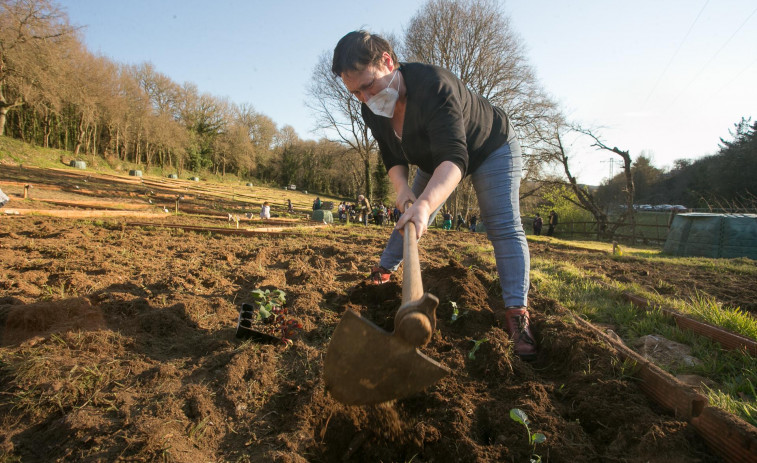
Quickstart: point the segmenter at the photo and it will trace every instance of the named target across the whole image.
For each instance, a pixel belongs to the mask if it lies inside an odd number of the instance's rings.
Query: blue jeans
[[[521,149],[516,137],[512,137],[508,142],[490,154],[472,175],[472,180],[480,208],[480,218],[485,224],[487,236],[492,243],[505,306],[527,306],[527,297],[529,285],[530,258],[526,236],[521,223],[519,207],[519,189],[522,172],[522,162]],[[393,231],[381,256],[380,265],[394,272],[403,260],[403,238],[397,230]],[[417,198],[422,193],[432,175],[418,169],[411,189]],[[429,224],[433,223],[435,217],[442,205],[430,214]]]

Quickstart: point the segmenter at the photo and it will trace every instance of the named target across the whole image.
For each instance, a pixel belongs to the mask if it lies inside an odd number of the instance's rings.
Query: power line
[[[740,71],[734,75],[727,83],[722,86],[716,91],[709,94],[709,98],[702,100],[700,107],[709,102],[727,87],[728,87],[749,69],[757,63],[757,58],[756,58]]]
[[[706,0],[696,17],[690,26],[687,32],[680,43],[678,47],[674,53],[671,57],[657,81],[647,97],[643,105],[645,108],[650,98],[660,83],[663,77],[666,73],[672,63],[681,49],[683,45],[686,41],[688,37],[710,0]]]
[[[677,100],[691,85],[703,72],[714,60],[719,54],[730,42],[743,27],[751,18],[757,11],[757,7],[742,23],[736,30],[716,52],[700,70],[674,99],[668,106],[666,110],[670,108]]]

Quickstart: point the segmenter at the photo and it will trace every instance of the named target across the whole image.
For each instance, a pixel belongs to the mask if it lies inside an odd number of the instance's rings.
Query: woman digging
[[[479,203],[481,220],[486,224],[486,233],[493,246],[505,307],[495,312],[496,319],[508,332],[514,344],[515,353],[525,360],[536,356],[536,344],[530,329],[527,306],[530,260],[525,234],[521,224],[519,208],[519,188],[522,166],[521,149],[513,129],[505,112],[469,90],[461,80],[445,69],[421,63],[399,63],[396,54],[385,39],[362,30],[348,33],[338,42],[333,55],[332,72],[341,78],[345,86],[361,103],[362,117],[378,144],[381,156],[397,195],[396,204],[403,213],[392,232],[378,264],[372,271],[370,283],[385,284],[403,260],[402,232],[405,222],[413,221],[419,240],[445,201],[462,179],[470,174]],[[408,184],[408,164],[419,167],[411,188]],[[406,202],[413,202],[406,210]]]

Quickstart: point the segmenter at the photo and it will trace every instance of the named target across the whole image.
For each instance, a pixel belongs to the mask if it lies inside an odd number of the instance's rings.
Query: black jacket
[[[418,63],[403,63],[400,68],[407,90],[407,102],[401,142],[395,135],[389,118],[377,116],[363,103],[361,109],[363,118],[378,143],[382,158],[387,170],[396,165],[416,165],[425,172],[430,174],[444,161],[451,161],[459,167],[463,176],[473,173],[489,154],[508,142],[508,118],[504,111],[491,105],[488,100],[470,91],[463,82],[450,72],[440,67]]]

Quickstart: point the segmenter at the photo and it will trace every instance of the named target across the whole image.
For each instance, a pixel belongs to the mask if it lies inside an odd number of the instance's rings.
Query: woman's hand
[[[410,221],[415,224],[416,232],[416,239],[419,239],[428,228],[428,223],[431,211],[428,202],[421,200],[416,202],[404,212],[396,224],[395,229],[398,230],[404,237],[404,227],[407,222]]]
[[[400,189],[397,194],[396,206],[401,212],[405,213],[405,205],[409,202],[414,203],[417,199],[413,193],[409,186],[405,185],[405,187]]]

